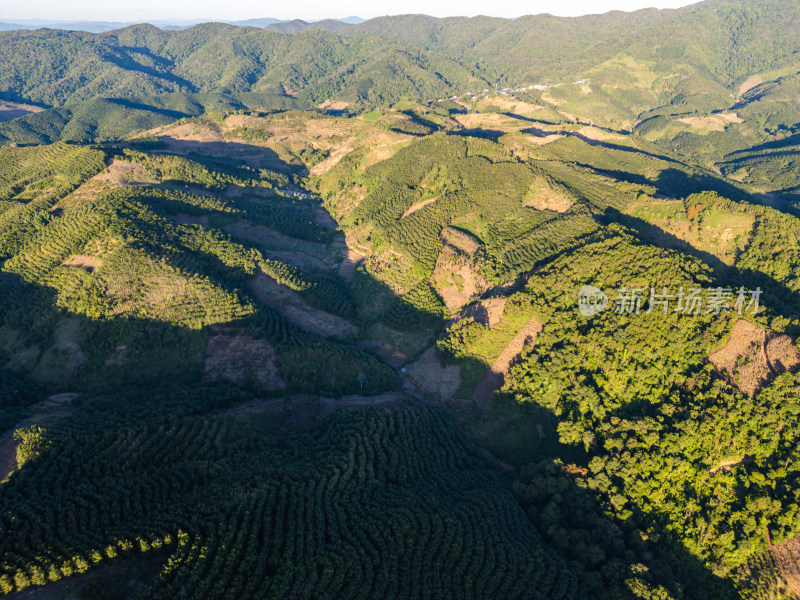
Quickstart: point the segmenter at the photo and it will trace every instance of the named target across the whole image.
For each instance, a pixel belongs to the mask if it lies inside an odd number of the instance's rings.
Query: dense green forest
[[[508,480],[433,409],[338,411],[313,430],[281,436],[243,420],[225,414],[224,409],[242,400],[241,394],[219,389],[178,396],[154,393],[150,398],[100,397],[81,407],[84,417],[60,425],[57,432],[20,430],[26,468],[3,485],[2,592],[25,588],[118,563],[136,555],[158,554],[166,559],[163,569],[140,598],[227,598],[233,593],[247,598],[304,597],[338,598],[413,597],[431,594],[441,597],[585,598],[566,562],[545,545],[513,495]],[[82,467],[65,478],[54,474],[49,455]],[[90,415],[101,412],[102,422]]]
[[[389,16],[358,24],[286,22],[263,28],[209,23],[170,31],[143,24],[98,34],[49,30],[0,32],[0,430],[0,595],[88,600],[134,598],[564,598],[692,600],[797,598],[800,593],[800,454],[800,212],[798,6],[787,0],[711,0],[678,10],[619,12],[569,19],[541,15],[516,19]]]

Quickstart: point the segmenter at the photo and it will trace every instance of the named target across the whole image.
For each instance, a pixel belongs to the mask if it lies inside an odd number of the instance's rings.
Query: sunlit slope
[[[111,155],[96,149],[59,145],[7,151],[28,158],[36,166],[10,174],[3,216],[3,284],[5,289],[3,349],[7,366],[50,387],[76,379],[71,383],[162,378],[168,373],[182,380],[221,379],[245,384],[249,371],[272,370],[276,376],[255,386],[267,389],[315,386],[303,363],[324,355],[343,375],[320,374],[331,391],[391,385],[392,374],[352,346],[318,338],[319,331],[306,325],[302,317],[328,319],[335,327],[325,336],[344,341],[352,335],[354,307],[348,292],[336,275],[326,249],[333,233],[314,221],[314,206],[276,191],[275,186],[288,184],[287,176],[234,163],[207,164],[173,155],[152,155],[128,150]],[[264,339],[276,348],[254,363],[239,365],[239,373],[220,374],[215,355],[214,335]],[[268,303],[255,284],[263,279],[286,291],[305,312],[292,320]],[[64,186],[65,175],[49,175],[38,163],[55,154],[77,174]],[[319,250],[319,269],[305,270],[294,265],[307,247]],[[254,193],[229,197],[221,193],[231,185],[233,190],[250,186]],[[304,360],[294,355],[301,348],[307,349]],[[91,167],[79,170],[88,159]]]
[[[378,405],[394,440],[410,405],[439,404],[516,479],[512,504],[504,476],[496,480],[502,511],[510,519],[521,505],[543,538],[569,559],[582,587],[593,597],[724,598],[749,593],[773,573],[763,531],[782,544],[796,532],[796,389],[800,222],[786,205],[767,206],[748,182],[733,179],[641,135],[549,120],[547,109],[496,99],[464,104],[406,102],[364,114],[334,116],[321,111],[219,112],[160,125],[103,145],[58,144],[2,150],[2,321],[3,388],[16,398],[2,407],[4,428],[43,424],[52,455],[33,429],[2,448],[42,454],[8,481],[38,481],[56,455],[81,464],[80,447],[93,448],[85,422],[94,419],[109,436],[144,435],[157,449],[192,435],[206,472],[201,488],[214,502],[191,499],[170,512],[158,500],[185,488],[143,495],[143,513],[109,522],[108,537],[78,548],[81,526],[39,554],[8,563],[6,583],[21,588],[53,569],[53,579],[83,570],[122,551],[174,558],[168,569],[152,564],[149,592],[156,598],[189,584],[210,594],[209,568],[234,580],[243,574],[194,549],[219,546],[229,533],[187,520],[181,511],[204,510],[213,523],[251,523],[258,529],[277,508],[253,499],[274,484],[308,507],[315,492],[289,486],[281,469],[254,475],[254,464],[283,464],[278,448],[294,457],[285,464],[306,485],[317,471],[295,465],[294,448],[331,448],[325,416],[348,406]],[[703,310],[695,316],[650,306],[650,287],[676,294],[679,288],[761,289],[759,314]],[[538,592],[508,583],[523,560],[529,579],[557,577],[548,595],[579,594],[534,535],[505,546],[504,535],[491,538],[512,559],[491,585],[523,598]],[[415,432],[378,450],[370,411],[355,411],[354,447],[389,458],[428,446]],[[299,588],[275,557],[280,550],[240,540],[234,544],[268,561],[268,583],[288,594]],[[610,297],[609,309],[589,321],[577,311],[577,290],[590,283]],[[406,468],[367,462],[353,493],[363,499],[385,483],[378,474]],[[642,288],[640,311],[616,314],[616,295],[623,286]],[[422,427],[463,457],[472,451],[425,415]],[[192,481],[192,456],[181,454],[171,464]],[[313,589],[333,589],[340,581],[322,568]],[[416,502],[427,493],[414,484],[402,504],[415,515]],[[127,431],[128,405],[149,407]],[[454,575],[443,595],[472,584]],[[345,522],[369,522],[365,512],[346,512]],[[101,484],[92,497],[115,503]],[[26,544],[25,532],[12,533],[9,544]],[[107,457],[113,464],[128,465],[125,453]],[[387,493],[405,495],[387,475]],[[395,538],[374,542],[378,556]],[[151,400],[153,386],[174,385]],[[329,431],[346,428],[340,412]],[[455,482],[462,464],[447,462]],[[246,515],[232,505],[254,501]],[[474,462],[481,478],[494,471]]]

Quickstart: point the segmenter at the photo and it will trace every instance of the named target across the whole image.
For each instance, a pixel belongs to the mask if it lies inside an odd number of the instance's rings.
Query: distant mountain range
[[[284,33],[293,33],[307,29],[318,29],[331,31],[351,25],[360,24],[366,20],[356,16],[350,16],[342,19],[328,19],[304,21],[298,19],[290,20],[284,20],[272,18],[257,18],[241,20],[193,19],[189,20],[181,19],[157,20],[147,21],[148,23],[165,30],[173,30],[182,29],[208,22],[220,22],[237,26],[267,28]],[[42,28],[58,29],[70,31],[83,31],[91,33],[100,33],[122,28],[141,23],[141,21],[63,21],[34,19],[36,20],[20,20],[12,22],[0,22],[0,31],[25,30],[34,30]]]
[[[348,26],[343,20],[315,21],[260,19],[232,23],[206,23],[187,27],[188,23],[139,24],[99,33],[49,29],[0,31],[0,100],[51,109],[19,118],[0,127],[0,141],[39,143],[61,139],[103,139],[209,111],[309,108],[333,102],[352,113],[392,105],[401,100],[443,101],[454,96],[472,98],[494,91],[544,106],[559,107],[552,119],[573,121],[581,114],[587,122],[620,131],[645,128],[652,140],[675,127],[669,115],[682,117],[737,109],[775,134],[794,134],[798,124],[797,91],[800,81],[800,5],[794,0],[711,0],[677,10],[651,9],[567,18],[544,15],[507,19],[485,17],[437,19],[423,15],[384,16]],[[740,150],[748,145],[736,143],[729,150]]]

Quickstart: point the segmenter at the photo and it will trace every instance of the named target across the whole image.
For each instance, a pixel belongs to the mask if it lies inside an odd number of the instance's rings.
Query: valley
[[[0,32],[0,46],[14,67],[0,64],[0,171],[0,594],[13,598],[540,598],[781,599],[794,597],[800,515],[800,350],[800,197],[798,191],[797,7],[783,1],[723,0],[672,11],[644,11],[568,19],[436,19],[411,15],[314,28],[296,23],[262,29],[210,23],[170,32],[143,24],[96,34],[47,30]],[[606,296],[609,305],[590,317],[578,311],[578,291],[586,285]],[[682,305],[692,290],[702,304],[696,312]],[[45,59],[70,67],[62,74],[43,68]],[[742,24],[735,34],[722,25],[735,16]],[[636,305],[619,300],[632,290],[640,294]]]

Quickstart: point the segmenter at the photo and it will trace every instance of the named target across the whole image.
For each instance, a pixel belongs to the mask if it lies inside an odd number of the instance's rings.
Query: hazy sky
[[[693,0],[500,0],[448,0],[436,2],[421,0],[403,0],[399,2],[384,2],[365,0],[347,0],[336,2],[317,0],[296,0],[285,2],[242,0],[115,0],[108,1],[86,0],[0,0],[0,21],[12,21],[16,19],[91,20],[134,21],[169,19],[220,19],[231,20],[267,17],[285,19],[298,18],[305,19],[340,18],[355,15],[366,18],[390,14],[422,13],[440,17],[484,15],[510,17],[547,12],[557,15],[570,16],[618,10],[630,11],[645,7],[674,8],[691,4]]]

